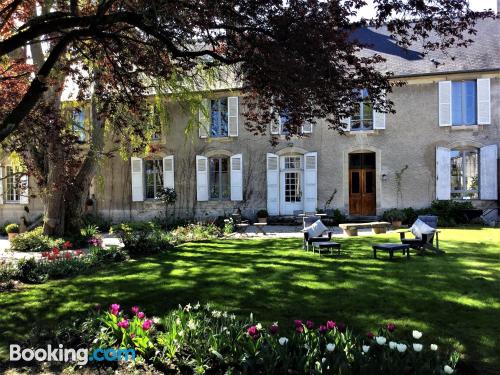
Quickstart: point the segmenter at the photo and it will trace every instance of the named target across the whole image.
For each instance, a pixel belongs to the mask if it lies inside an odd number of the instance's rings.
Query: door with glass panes
[[[375,178],[376,174],[375,163],[375,153],[354,153],[349,155],[349,215],[371,216],[376,214],[376,189]]]
[[[288,155],[280,157],[280,215],[293,215],[295,211],[302,211],[304,207],[303,198],[303,155]]]

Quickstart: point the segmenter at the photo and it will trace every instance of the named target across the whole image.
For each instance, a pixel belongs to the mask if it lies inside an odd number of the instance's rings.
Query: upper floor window
[[[229,165],[229,157],[215,157],[209,158],[209,198],[212,200],[226,200],[230,199],[231,188],[230,188]]]
[[[151,124],[152,128],[151,139],[154,140],[160,140],[161,138],[161,114],[160,110],[157,105],[153,105],[152,108],[152,119]]]
[[[154,160],[144,160],[145,182],[145,199],[155,199],[159,190],[163,188],[163,159],[156,159]]]
[[[19,203],[21,195],[21,187],[19,171],[18,167],[6,166],[5,193],[5,197],[7,202],[14,203]]]
[[[76,109],[72,111],[72,124],[71,122],[72,129],[78,137],[79,142],[83,142],[86,140],[85,123],[85,115],[83,110],[76,110]]]
[[[458,199],[479,199],[479,151],[474,148],[469,149],[452,149],[450,152],[451,164],[451,198]]]
[[[360,101],[358,104],[359,108],[357,112],[351,119],[350,129],[351,131],[360,130],[369,130],[373,129],[373,109],[372,104],[368,95],[368,89],[364,89],[360,91]]]
[[[466,125],[477,124],[477,85],[475,80],[468,80],[464,81],[452,81],[452,125]]]
[[[210,100],[210,135],[213,137],[228,137],[228,97],[223,98]]]

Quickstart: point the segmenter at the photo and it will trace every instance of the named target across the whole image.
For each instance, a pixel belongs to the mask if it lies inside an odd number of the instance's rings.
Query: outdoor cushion
[[[305,228],[304,227],[304,231],[307,231],[310,238],[314,237],[318,237],[322,235],[324,232],[328,230],[328,228],[323,224],[321,220],[318,220],[311,225]]]
[[[435,232],[435,229],[428,225],[426,223],[419,219],[417,219],[410,229],[413,234],[416,238],[421,239],[423,234],[430,234]]]

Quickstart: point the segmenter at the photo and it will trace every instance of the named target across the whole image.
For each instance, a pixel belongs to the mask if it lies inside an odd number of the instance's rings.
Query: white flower
[[[306,345],[305,343],[304,348],[308,350],[310,349],[310,346],[307,344]]]
[[[181,325],[181,321],[180,318],[176,318],[176,323],[177,325]]]
[[[406,351],[407,347],[405,344],[401,343],[399,344],[397,344],[397,350],[402,353]]]
[[[393,341],[390,341],[389,344],[389,348],[392,349],[396,349],[397,343]]]
[[[418,340],[419,339],[422,337],[422,332],[415,330],[414,329],[412,333],[414,338]]]
[[[437,351],[438,347],[436,344],[432,344],[431,343],[430,348],[432,351]]]
[[[332,352],[333,352],[335,348],[335,344],[331,343],[328,343],[326,347],[327,351]]]
[[[450,366],[446,365],[444,367],[444,372],[447,374],[452,374],[454,371]]]
[[[184,308],[185,311],[189,311],[193,308],[192,307],[189,302]]]
[[[153,317],[152,320],[154,324],[159,324],[160,322],[160,318],[158,317]]]
[[[220,318],[222,313],[220,312],[222,311],[214,310],[212,312],[212,316],[216,318]]]
[[[231,314],[230,317],[231,320],[235,320],[236,318],[237,317],[233,314]]]
[[[184,335],[184,331],[182,330],[180,331],[179,331],[178,335],[181,337],[185,336]]]
[[[367,345],[363,345],[362,347],[363,353],[368,353],[368,352],[370,348],[371,347]]]
[[[413,343],[413,348],[415,352],[420,352],[422,350],[423,346],[422,344],[417,343]]]
[[[194,307],[195,310],[198,310],[200,308],[200,304],[198,301],[197,303]]]
[[[257,330],[262,330],[262,326],[261,323],[257,323],[256,326]]]
[[[189,320],[187,324],[188,328],[192,330],[196,329],[197,325],[196,324],[193,320]]]
[[[228,315],[226,311],[224,311],[222,315],[224,318],[227,318]]]
[[[326,360],[326,359],[324,356],[321,361],[323,364]]]
[[[386,342],[386,338],[382,336],[376,336],[375,338],[377,343],[380,345],[384,345]]]
[[[278,340],[280,345],[282,345],[282,346],[287,344],[289,340],[287,339],[289,338],[283,337],[282,337]]]

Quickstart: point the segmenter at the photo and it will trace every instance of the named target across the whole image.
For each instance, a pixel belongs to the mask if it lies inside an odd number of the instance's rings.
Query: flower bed
[[[136,306],[125,310],[118,304],[112,304],[109,309],[93,315],[83,324],[86,342],[80,343],[90,348],[134,348],[138,356],[135,361],[142,365],[146,363],[168,373],[194,373],[317,374],[452,374],[459,358],[457,353],[447,354],[431,342],[427,342],[422,332],[414,330],[409,338],[393,324],[384,325],[375,333],[357,336],[345,324],[331,320],[320,324],[310,321],[295,320],[292,329],[284,328],[276,322],[266,326],[254,320],[252,314],[248,320],[240,320],[234,315],[198,304],[181,307],[169,313],[163,318],[150,318]],[[91,333],[87,327],[92,327]]]

